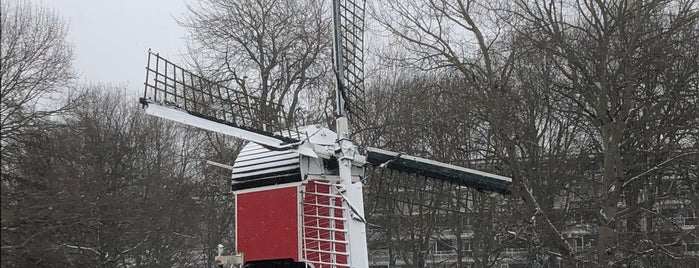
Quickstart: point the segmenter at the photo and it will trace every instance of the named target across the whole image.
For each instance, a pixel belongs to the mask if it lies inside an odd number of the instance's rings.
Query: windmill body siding
[[[232,186],[233,190],[239,190],[278,184],[301,181],[300,160],[300,154],[291,150],[278,151],[274,151],[255,143],[248,143],[240,152],[233,166],[232,177]]]

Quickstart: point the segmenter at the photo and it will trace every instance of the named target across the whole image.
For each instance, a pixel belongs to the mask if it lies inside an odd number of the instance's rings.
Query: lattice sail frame
[[[170,107],[181,109],[193,115],[216,122],[279,139],[289,143],[295,143],[302,139],[295,121],[285,119],[283,115],[283,105],[261,99],[242,90],[238,90],[213,82],[183,68],[162,57],[158,53],[154,53],[149,50],[146,71],[146,80],[144,84],[144,94],[140,101],[145,105],[151,102]]]
[[[364,42],[364,17],[366,4],[364,0],[338,0],[333,2],[334,15],[336,19],[334,23],[335,31],[334,53],[335,57],[335,69],[337,77],[337,84],[338,90],[337,99],[338,115],[348,118],[354,129],[360,128],[365,124],[366,116],[364,81],[364,52],[363,48]]]

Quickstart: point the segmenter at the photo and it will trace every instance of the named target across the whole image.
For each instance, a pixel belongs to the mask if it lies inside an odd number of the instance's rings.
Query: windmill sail
[[[144,95],[140,100],[147,112],[152,115],[208,130],[222,133],[270,147],[279,149],[290,148],[297,145],[301,142],[302,134],[294,122],[288,122],[281,116],[282,106],[251,95],[243,90],[236,90],[208,80],[196,74],[186,70],[156,54],[149,51]]]
[[[364,54],[363,50],[364,38],[364,24],[365,0],[339,0],[333,2],[335,31],[334,46],[335,61],[334,63],[337,81],[337,100],[338,114],[343,117],[347,117],[351,124],[355,129],[360,127],[365,124],[366,116],[364,82]]]
[[[412,173],[434,179],[449,182],[455,184],[473,188],[479,190],[497,192],[501,194],[511,194],[509,187],[511,183],[511,178],[476,170],[461,167],[431,160],[402,154],[376,148],[369,147],[367,150],[367,161],[376,166],[384,164],[387,168],[401,172]]]

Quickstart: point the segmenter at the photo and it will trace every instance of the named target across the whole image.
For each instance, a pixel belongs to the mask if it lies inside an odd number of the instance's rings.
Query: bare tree
[[[696,1],[620,1],[614,2],[582,1],[577,4],[555,3],[517,2],[517,8],[512,14],[524,20],[520,28],[530,30],[523,34],[556,63],[555,71],[560,74],[562,84],[553,90],[576,105],[572,111],[588,122],[590,136],[595,142],[601,161],[602,179],[596,191],[598,200],[597,241],[597,259],[600,266],[633,262],[638,254],[663,254],[656,249],[629,249],[635,246],[618,240],[620,222],[630,215],[626,209],[621,213],[625,195],[630,207],[635,207],[641,181],[652,179],[646,171],[656,169],[674,160],[679,161],[697,153],[695,148],[697,119],[696,109],[688,108],[696,105],[697,54],[699,14]],[[674,124],[671,128],[665,127],[666,123]]]
[[[544,90],[530,90],[518,79],[524,79],[523,72],[517,73],[518,64],[529,65],[521,55],[526,54],[526,48],[518,46],[510,28],[494,10],[490,3],[478,1],[407,1],[386,3],[387,8],[378,7],[375,13],[379,22],[396,37],[395,44],[411,52],[400,60],[422,70],[432,70],[456,74],[455,79],[461,87],[454,92],[454,97],[462,101],[457,111],[456,124],[462,122],[459,118],[468,117],[477,119],[477,123],[465,124],[466,130],[459,133],[470,133],[469,138],[481,141],[480,145],[471,148],[472,152],[491,158],[496,158],[507,166],[506,172],[513,177],[514,194],[525,201],[519,205],[524,207],[520,216],[531,221],[523,223],[533,225],[537,239],[530,240],[545,252],[560,256],[569,256],[573,249],[563,236],[561,226],[554,219],[552,198],[561,181],[549,178],[561,178],[551,174],[542,174],[543,166],[556,167],[542,160],[565,154],[572,144],[569,140],[565,142],[551,143],[555,138],[544,134],[556,135],[556,130],[575,130],[564,124],[575,121],[548,116],[551,112],[549,102],[553,101]],[[467,141],[453,140],[458,145]]]
[[[38,121],[62,110],[65,107],[54,107],[48,100],[64,87],[70,84],[75,75],[71,67],[73,58],[72,47],[66,40],[68,28],[66,22],[52,10],[31,4],[26,1],[3,1],[1,5],[0,30],[0,112],[0,134],[2,149],[3,169],[9,161],[8,157],[16,151],[15,146],[20,133],[31,127],[36,125]]]
[[[196,185],[183,167],[193,160],[187,159],[182,151],[181,132],[174,124],[150,117],[139,111],[136,105],[127,106],[131,102],[110,88],[96,87],[84,92],[82,104],[62,116],[52,128],[42,128],[25,133],[27,142],[12,180],[3,185],[2,220],[2,264],[9,267],[130,267],[135,266],[166,267],[196,265],[202,253],[199,249],[199,221],[206,210],[203,204],[197,204],[194,197]]]
[[[463,189],[455,186],[405,174],[379,173],[367,179],[367,204],[370,223],[369,229],[375,232],[370,244],[376,252],[375,256],[386,255],[391,266],[404,263],[417,267],[426,264],[433,266],[442,265],[493,267],[501,261],[508,243],[515,238],[508,234],[506,226],[513,225],[510,212],[502,209],[502,199],[484,194],[472,189]],[[368,145],[392,148],[410,154],[423,156],[463,166],[491,170],[494,166],[486,163],[495,160],[482,149],[483,141],[476,129],[481,120],[467,115],[471,101],[462,98],[463,82],[456,75],[424,73],[412,70],[384,70],[381,75],[375,74],[369,88],[369,101],[370,123],[376,130],[362,133],[362,140],[366,140]]]
[[[697,124],[696,103],[697,14],[695,1],[608,2],[588,1],[544,3],[521,1],[511,8],[508,3],[489,3],[478,1],[425,1],[388,2],[375,12],[379,22],[397,38],[393,42],[409,53],[398,60],[418,70],[448,72],[455,69],[462,79],[462,100],[478,100],[465,106],[462,115],[478,118],[482,124],[470,124],[485,142],[480,151],[491,153],[505,163],[515,186],[515,195],[524,198],[522,219],[530,219],[533,229],[528,240],[544,245],[542,253],[575,262],[603,264],[632,263],[635,257],[658,253],[658,243],[648,247],[634,245],[633,238],[618,245],[616,227],[622,220],[636,222],[650,217],[639,216],[638,210],[653,210],[649,202],[638,205],[630,203],[650,181],[673,168],[693,169],[684,163],[696,154]],[[583,214],[586,222],[595,225],[597,249],[594,257],[576,247],[563,234],[570,227],[565,214],[561,214],[561,194],[576,202],[575,210]],[[695,198],[679,194],[681,200]],[[587,207],[585,200],[598,205]],[[617,211],[625,201],[623,213]]]
[[[283,117],[287,120],[308,118],[312,123],[322,118],[329,104],[327,90],[331,84],[329,77],[330,55],[330,21],[326,13],[326,7],[322,1],[299,1],[283,0],[269,1],[209,0],[188,6],[189,13],[180,23],[190,31],[190,51],[194,66],[213,79],[225,83],[229,83],[248,93],[260,97],[263,102],[272,102],[284,105],[284,111],[271,111],[284,113]],[[267,103],[259,103],[261,110],[277,109]],[[309,112],[315,112],[315,116],[309,116]],[[315,105],[326,105],[319,109]]]

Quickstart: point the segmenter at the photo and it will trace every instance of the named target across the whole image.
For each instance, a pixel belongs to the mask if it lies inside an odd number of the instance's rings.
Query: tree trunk
[[[622,184],[623,165],[621,160],[620,143],[622,133],[621,129],[620,122],[610,122],[601,126],[602,130],[602,138],[605,143],[603,165],[603,179],[605,188],[602,189],[608,191],[600,206],[600,217],[598,227],[598,241],[597,250],[599,263],[605,266],[609,265],[615,258],[617,241],[616,218],[619,209],[618,206]]]

